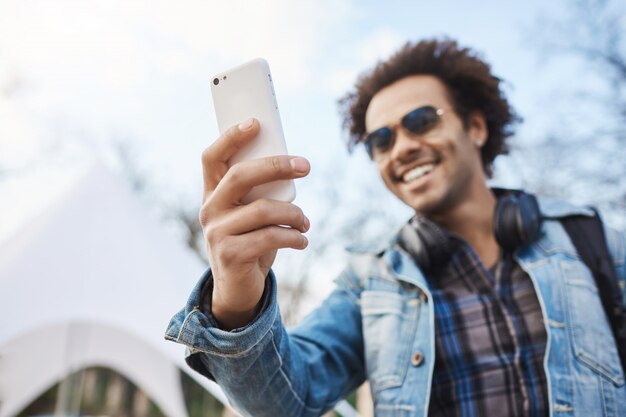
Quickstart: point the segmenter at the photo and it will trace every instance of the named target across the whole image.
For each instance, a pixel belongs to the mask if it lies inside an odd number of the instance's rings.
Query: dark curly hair
[[[491,74],[490,66],[473,50],[460,47],[456,41],[448,39],[430,39],[414,43],[408,42],[387,60],[379,62],[373,69],[361,75],[357,81],[353,90],[338,101],[343,118],[343,126],[349,133],[348,147],[350,151],[360,141],[365,131],[365,115],[371,99],[380,90],[407,76],[422,74],[435,76],[444,83],[448,90],[454,109],[467,129],[470,112],[478,110],[485,115],[488,131],[488,139],[481,151],[484,173],[491,178],[493,162],[498,155],[507,153],[509,149],[505,140],[513,134],[515,124],[521,120],[509,104],[501,88],[501,79]]]

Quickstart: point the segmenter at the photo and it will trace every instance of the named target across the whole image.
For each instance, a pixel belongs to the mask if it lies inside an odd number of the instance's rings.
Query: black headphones
[[[493,189],[498,199],[494,216],[494,231],[497,242],[505,253],[512,253],[518,248],[532,243],[538,239],[543,219],[535,196],[520,190],[497,189]],[[447,232],[436,223],[423,217],[415,216],[401,230],[399,234],[399,245],[409,253],[420,267],[426,270],[435,265],[443,265],[449,258],[453,250],[453,244]]]

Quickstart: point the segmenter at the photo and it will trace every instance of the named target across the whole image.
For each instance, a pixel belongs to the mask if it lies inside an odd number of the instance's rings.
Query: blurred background
[[[161,338],[170,317],[181,307],[207,262],[197,217],[202,191],[200,154],[218,135],[209,89],[211,75],[261,55],[269,61],[290,153],[307,157],[313,166],[310,176],[297,182],[297,201],[312,222],[307,251],[280,251],[274,268],[279,280],[281,309],[286,322],[292,325],[321,301],[346,260],[346,247],[376,245],[395,232],[411,213],[386,191],[362,148],[349,155],[336,101],[350,90],[357,76],[407,42],[432,37],[451,37],[479,52],[503,80],[507,96],[523,120],[511,142],[512,152],[497,159],[493,185],[523,188],[536,193],[599,207],[609,225],[626,227],[626,3],[614,0],[497,1],[441,0],[437,1],[275,0],[191,1],[1,0],[0,15],[0,416],[85,415],[131,416],[226,415],[217,390],[184,368],[182,350]],[[138,348],[152,349],[176,367],[174,387],[183,393],[168,406],[132,369],[115,361],[133,347],[119,347],[136,336]],[[31,353],[50,373],[34,388],[21,364],[28,362],[22,346],[32,346],[30,339],[42,344]],[[54,356],[42,336],[52,327],[61,326]],[[97,355],[95,339],[108,340]],[[366,401],[360,407],[361,416],[369,415]],[[104,337],[120,330],[127,336]],[[21,350],[20,360],[10,358]]]

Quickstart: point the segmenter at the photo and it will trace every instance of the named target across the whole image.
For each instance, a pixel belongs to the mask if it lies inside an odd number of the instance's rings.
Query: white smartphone
[[[263,58],[258,58],[216,75],[211,80],[211,91],[219,130],[222,134],[229,128],[250,118],[256,118],[260,124],[260,130],[258,135],[251,143],[236,154],[229,162],[230,166],[241,161],[276,155],[287,155],[287,150],[272,79],[268,63]],[[293,180],[282,180],[255,186],[242,200],[243,204],[247,204],[259,198],[265,198],[290,202],[295,199],[295,186]]]

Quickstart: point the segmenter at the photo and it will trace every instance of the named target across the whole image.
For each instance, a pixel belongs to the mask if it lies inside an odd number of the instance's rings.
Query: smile
[[[430,164],[427,164],[418,166],[405,173],[402,177],[402,181],[405,183],[409,183],[418,179],[428,174],[437,166],[433,163]]]

